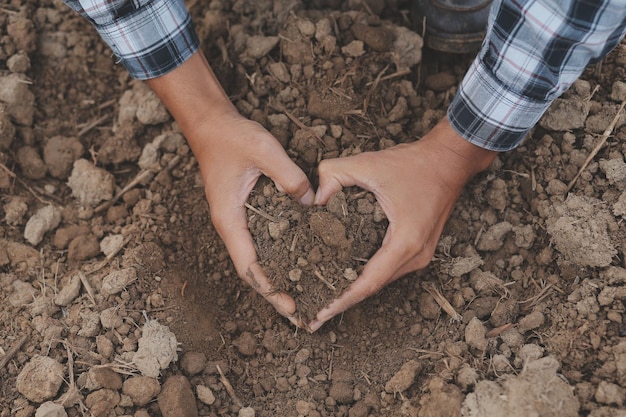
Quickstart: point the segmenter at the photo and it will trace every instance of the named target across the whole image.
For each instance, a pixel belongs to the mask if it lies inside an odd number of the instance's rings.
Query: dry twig
[[[421,285],[435,300],[440,307],[455,321],[461,322],[463,319],[462,317],[441,293],[433,283],[429,282],[425,282]]]
[[[295,250],[295,246],[296,246],[298,240],[299,234],[296,232],[292,241],[292,243],[290,247],[290,252],[293,252]]]
[[[221,368],[219,365],[216,365],[218,371],[220,375],[220,380],[225,387],[228,393],[231,397],[234,403],[239,407],[243,407],[243,404],[236,394],[233,387],[226,377]]]
[[[85,272],[89,274],[92,274],[100,270],[108,264],[126,245],[132,238],[132,236],[127,236],[121,245],[113,251],[107,255],[105,259],[96,265],[91,269]]]
[[[120,190],[114,198],[104,203],[97,207],[94,211],[97,213],[99,213],[107,209],[114,204],[126,193],[132,189],[139,184],[150,180],[158,173],[162,171],[168,171],[174,168],[179,162],[181,158],[180,155],[176,155],[175,157],[170,160],[167,166],[163,167],[159,170],[148,169],[140,171],[122,190]]]
[[[510,329],[514,327],[512,323],[508,323],[490,330],[485,335],[486,338],[493,338]]]
[[[15,343],[13,345],[7,352],[3,359],[1,360],[0,361],[0,369],[3,369],[7,364],[17,353],[25,343],[28,339],[28,335],[24,335]]]
[[[569,183],[566,190],[565,194],[569,193],[580,176],[600,150],[607,140],[612,133],[620,117],[623,110],[626,105],[626,100],[624,100],[620,106],[614,118],[602,135],[599,142],[589,155],[581,167],[576,175]]]
[[[325,148],[325,143],[322,138],[318,135],[309,127],[303,124],[301,121],[285,108],[281,106],[273,104],[268,105],[278,111],[282,112],[295,124],[301,129],[306,131],[313,135],[320,144]]]
[[[134,376],[140,373],[137,368],[134,364],[128,362],[124,362],[120,357],[116,357],[115,362],[107,363],[100,365],[94,365],[90,362],[80,361],[75,361],[75,363],[89,366],[93,368],[108,368],[117,373],[123,375]]]
[[[51,203],[43,198],[32,188],[28,184],[22,180],[10,169],[4,164],[0,162],[0,169],[4,170],[10,177],[14,179],[18,182],[24,187],[38,200],[42,203],[47,205],[51,205]]]
[[[544,299],[550,294],[550,289],[555,288],[552,284],[548,283],[545,287],[540,287],[540,291],[534,296],[522,301],[517,302],[520,304],[525,304],[530,303],[524,306],[522,310],[527,311]]]
[[[411,70],[409,69],[405,69],[403,70],[397,71],[391,74],[389,74],[380,78],[379,82],[386,81],[395,78],[411,74]],[[365,85],[368,86],[374,83],[375,82],[370,82]]]
[[[79,404],[81,408],[86,410],[86,408],[82,402],[79,390],[77,386],[75,381],[74,366],[74,356],[69,344],[66,339],[63,343],[66,349],[68,361],[67,360],[68,368],[69,380],[68,385],[69,387],[67,392],[65,392],[59,400],[61,405],[65,407],[70,407],[74,405]]]
[[[314,273],[315,276],[330,289],[333,291],[336,291],[336,287],[329,281],[317,270],[315,270]]]
[[[136,186],[141,183],[149,180],[154,177],[154,171],[148,169],[140,172],[111,200],[105,202],[98,206],[94,211],[97,213],[99,213],[107,209],[120,199],[124,194],[132,189]]]
[[[280,220],[263,211],[253,206],[248,203],[244,203],[244,206],[259,215],[272,222],[276,223],[280,222],[278,221]]]
[[[375,79],[372,83],[372,85],[370,89],[367,93],[365,98],[363,102],[363,113],[367,113],[367,111],[371,97],[381,81],[382,78],[384,73],[386,72],[389,67],[389,65],[387,65],[379,72]]]
[[[95,298],[95,293],[92,286],[91,285],[84,274],[80,270],[79,273],[79,278],[84,287],[87,292],[89,298],[93,305],[96,305]]]
[[[78,138],[80,138],[89,132],[96,127],[107,121],[111,118],[112,118],[111,114],[106,114],[97,119],[96,119],[89,123],[84,126],[77,134]]]
[[[11,170],[4,164],[1,161],[0,164],[0,169],[4,170],[11,178],[16,178],[16,174]]]

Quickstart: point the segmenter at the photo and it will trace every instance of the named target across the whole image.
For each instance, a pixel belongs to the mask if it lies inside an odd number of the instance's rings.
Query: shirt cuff
[[[113,19],[100,24],[96,21],[92,21],[96,29],[105,42],[109,45],[121,63],[129,72],[132,77],[141,80],[154,78],[164,75],[178,67],[194,54],[199,49],[199,41],[188,12],[182,0],[155,0],[146,2],[137,8],[120,13]]]
[[[447,116],[452,127],[464,138],[470,142],[482,148],[494,151],[503,152],[516,148],[523,140],[528,131],[536,124],[550,105],[552,101],[541,101],[524,96],[512,90],[499,81],[483,63],[479,55],[474,61],[463,80],[456,95],[448,109]]]

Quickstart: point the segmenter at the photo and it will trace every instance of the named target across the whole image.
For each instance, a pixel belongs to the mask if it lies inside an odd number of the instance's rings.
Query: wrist
[[[201,127],[209,125],[216,126],[222,125],[225,119],[238,116],[238,112],[224,91],[201,51],[197,52],[184,63],[174,70],[163,76],[147,80],[148,84],[157,95],[177,122],[192,148],[197,148],[198,143],[192,143],[198,135],[194,132],[200,131]]]
[[[458,134],[452,127],[445,117],[426,135],[419,142],[424,142],[424,145],[431,147],[437,158],[441,163],[445,170],[459,186],[464,186],[467,181],[480,172],[488,168],[497,156],[498,152],[482,148],[468,141]]]
[[[202,52],[197,52],[184,63],[174,70],[163,76],[146,81],[160,99],[177,122],[180,128],[199,163],[203,164],[215,138],[224,139],[224,131],[220,132],[220,128],[233,124],[226,121],[242,119],[239,113],[226,94]]]

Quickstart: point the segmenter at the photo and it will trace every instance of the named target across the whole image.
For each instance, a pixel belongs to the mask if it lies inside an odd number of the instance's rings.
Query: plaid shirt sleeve
[[[120,61],[134,78],[145,80],[163,75],[178,67],[198,50],[199,42],[183,0],[64,0],[66,4],[89,20],[103,39],[111,48]]]
[[[561,95],[580,76],[587,65],[600,60],[621,41],[626,29],[626,0],[494,0],[487,27],[486,36],[481,49],[462,82],[456,95],[448,109],[448,119],[455,130],[464,138],[477,146],[496,151],[508,151],[518,146],[528,131],[535,125],[554,99]]]

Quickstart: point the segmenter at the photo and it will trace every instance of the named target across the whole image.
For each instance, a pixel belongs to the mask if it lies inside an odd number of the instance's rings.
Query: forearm
[[[444,118],[426,135],[415,144],[421,149],[432,149],[433,154],[431,157],[433,161],[440,161],[434,165],[446,167],[440,174],[442,181],[449,187],[448,191],[453,194],[458,193],[473,176],[488,168],[497,156],[498,152],[483,148],[472,143],[461,136],[452,128],[447,119]]]
[[[217,120],[226,113],[234,113],[235,110],[199,49],[197,36],[191,24],[189,15],[182,0],[153,0],[145,1],[138,7],[135,2],[110,2],[106,0],[63,0],[71,7],[90,21],[104,40],[108,43],[119,60],[128,70],[132,77],[145,80],[157,94],[179,124],[196,155],[204,150],[209,135],[204,134],[202,141],[195,132],[198,127],[212,119]]]
[[[623,38],[626,25],[626,0],[609,0],[594,2],[543,0],[496,0],[492,8],[485,41],[479,54],[468,71],[455,98],[448,109],[448,118],[451,125],[461,136],[477,146],[497,151],[507,151],[518,146],[528,131],[535,125],[554,99],[563,93],[581,74],[587,65],[602,58]]]
[[[227,96],[205,58],[201,52],[197,52],[188,60],[173,71],[163,76],[147,80],[148,85],[152,88],[179,124],[197,158],[201,158],[201,154],[206,151],[207,143],[210,139],[206,133],[219,126],[223,125],[226,118],[238,115],[237,111]]]

